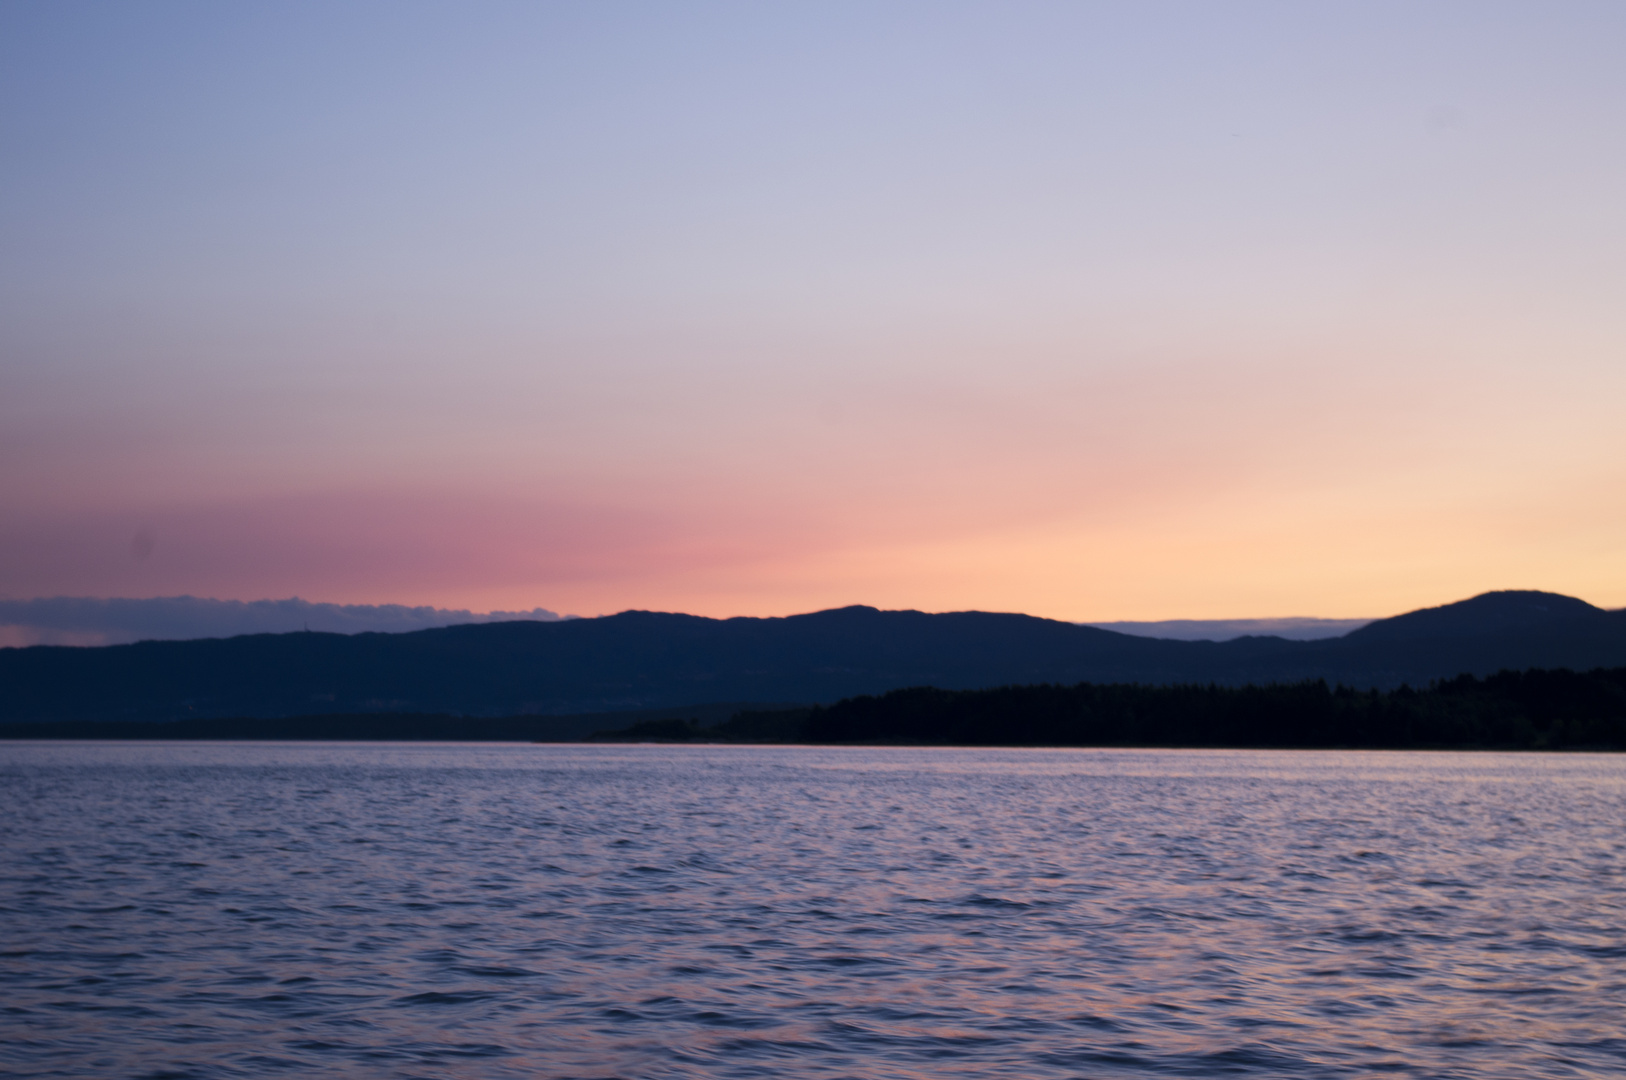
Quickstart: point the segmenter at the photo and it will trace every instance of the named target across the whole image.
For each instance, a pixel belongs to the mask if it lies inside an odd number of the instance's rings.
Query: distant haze
[[[1333,619],[1293,617],[1249,619],[1133,621],[1099,622],[1081,624],[1137,636],[1193,641],[1202,640],[1223,641],[1245,636],[1273,636],[1294,640],[1314,640],[1341,636],[1369,623],[1374,619]]]
[[[555,621],[566,617],[538,607],[529,611],[477,613],[424,606],[319,604],[295,598],[247,602],[182,596],[150,599],[105,599],[64,597],[0,602],[0,647],[42,644],[91,646],[128,643],[140,640],[176,640],[309,630],[341,633],[410,631],[464,623],[528,620]]]

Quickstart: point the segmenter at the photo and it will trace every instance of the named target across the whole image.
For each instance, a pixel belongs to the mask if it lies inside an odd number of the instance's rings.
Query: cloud
[[[482,614],[427,606],[318,604],[300,599],[241,601],[180,596],[148,599],[60,597],[25,600],[0,600],[0,648],[41,644],[87,646],[128,643],[140,640],[177,640],[306,630],[343,633],[412,631],[455,624],[525,620],[548,621],[571,618],[540,608],[524,611],[494,611]]]

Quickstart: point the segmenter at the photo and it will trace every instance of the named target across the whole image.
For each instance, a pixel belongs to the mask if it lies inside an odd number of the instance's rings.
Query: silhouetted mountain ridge
[[[1257,636],[1217,642],[1144,638],[1027,615],[974,612],[931,614],[855,606],[781,618],[722,619],[641,610],[575,621],[471,624],[397,634],[267,634],[208,640],[147,642],[98,648],[36,647],[0,650],[0,722],[68,720],[170,720],[213,717],[267,717],[358,712],[449,713],[465,715],[568,714],[666,708],[707,701],[829,702],[911,686],[969,689],[1015,684],[1138,683],[1278,683],[1320,678],[1357,687],[1386,687],[1504,669],[1626,667],[1626,612],[1609,612],[1555,593],[1505,592],[1379,621],[1340,638],[1304,642]]]
[[[1480,638],[1542,630],[1567,630],[1605,626],[1621,613],[1607,611],[1576,598],[1545,592],[1525,590],[1506,590],[1487,593],[1456,603],[1415,611],[1371,623],[1343,636],[1356,642],[1426,640],[1432,638]]]

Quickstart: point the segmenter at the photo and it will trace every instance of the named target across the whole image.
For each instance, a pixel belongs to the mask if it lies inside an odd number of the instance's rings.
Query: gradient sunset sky
[[[1384,615],[1498,588],[1547,588],[1617,608],[1626,594],[1626,4],[1608,3],[99,3],[9,1],[0,23],[0,597],[193,595],[604,613],[629,608],[774,616],[840,605],[1017,611],[1075,620]]]

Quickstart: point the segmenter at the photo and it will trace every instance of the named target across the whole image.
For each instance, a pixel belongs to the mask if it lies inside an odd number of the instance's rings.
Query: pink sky
[[[1245,5],[977,6],[632,8],[624,19],[585,8],[294,7],[284,16],[161,5],[0,14],[5,200],[0,231],[0,595],[281,597],[600,614],[632,607],[769,616],[839,605],[1010,610],[1078,620],[1383,615],[1501,588],[1542,588],[1626,606],[1626,208],[1626,77],[1618,62],[1620,9],[1375,5],[1334,13]]]

